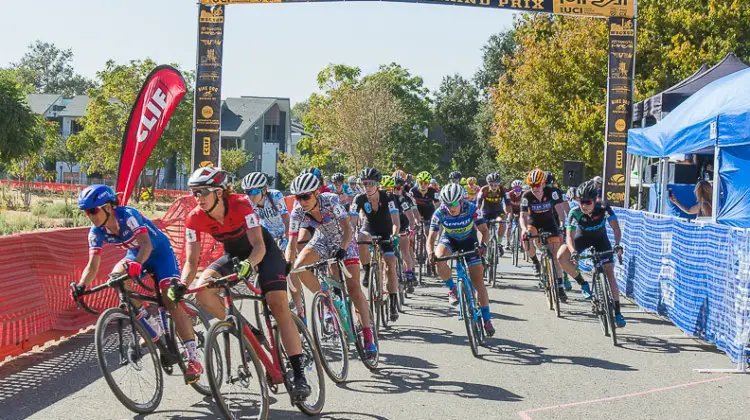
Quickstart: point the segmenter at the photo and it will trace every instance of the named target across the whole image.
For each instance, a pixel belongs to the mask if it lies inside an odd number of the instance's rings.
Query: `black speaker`
[[[566,187],[576,187],[582,183],[584,179],[584,171],[585,167],[584,162],[580,161],[563,161],[563,171],[561,179],[559,180],[562,185]]]
[[[694,184],[697,182],[699,173],[697,165],[691,164],[681,164],[669,163],[668,183],[675,184]]]

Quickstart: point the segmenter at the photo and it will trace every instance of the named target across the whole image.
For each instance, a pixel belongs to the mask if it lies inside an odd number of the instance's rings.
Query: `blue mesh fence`
[[[750,334],[750,230],[740,230],[717,224],[694,222],[637,211],[617,208],[616,212],[623,233],[621,242],[625,250],[622,265],[616,264],[616,274],[619,288],[643,309],[666,317],[685,332],[714,344],[736,363],[744,352],[748,356],[748,338]],[[579,268],[589,272],[592,268],[589,260],[584,260]]]

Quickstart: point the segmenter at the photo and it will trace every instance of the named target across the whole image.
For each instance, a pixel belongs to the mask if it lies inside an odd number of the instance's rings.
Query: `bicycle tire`
[[[494,289],[497,283],[497,269],[499,262],[500,255],[499,254],[499,245],[497,237],[495,239],[493,257],[491,261],[491,277],[492,281],[491,285]]]
[[[606,312],[608,324],[610,331],[610,337],[614,346],[618,345],[617,341],[617,337],[615,321],[614,304],[614,299],[611,292],[611,288],[609,284],[609,279],[606,278],[606,275],[602,275],[603,280],[602,280],[605,285],[604,293],[605,295],[606,308]]]
[[[552,294],[553,292],[550,288],[550,284],[548,267],[548,263],[547,258],[543,257],[540,262],[540,278],[547,301],[549,310],[554,310],[553,301],[554,298]]]
[[[548,260],[547,265],[549,271],[550,287],[552,291],[554,307],[556,317],[561,317],[561,308],[560,301],[559,286],[557,282],[557,278],[555,269],[555,265],[550,255],[545,256]]]
[[[364,341],[362,324],[360,320],[356,321],[356,328],[356,337],[355,346],[360,359],[367,369],[374,372],[377,368],[379,363],[379,351],[380,353],[378,334],[375,325],[375,318],[371,312],[370,315],[370,327],[373,334],[373,340],[378,352],[374,358],[367,358],[364,349]],[[349,316],[350,322],[354,323],[353,312],[353,305],[349,305]]]
[[[595,272],[592,284],[593,284],[594,290],[592,299],[594,300],[592,303],[595,313],[599,319],[604,336],[610,336],[609,330],[609,326],[604,306],[605,305],[605,301],[601,274],[597,270]]]
[[[270,399],[268,385],[263,367],[254,349],[247,338],[242,333],[238,332],[235,324],[231,321],[225,320],[213,324],[209,331],[207,342],[206,369],[213,398],[220,411],[225,418],[231,419],[236,418],[231,407],[227,405],[227,401],[237,401],[237,398],[225,398],[222,392],[222,385],[229,385],[224,382],[224,373],[232,373],[241,369],[250,375],[254,374],[259,386],[259,396],[251,400],[253,402],[244,406],[257,407],[257,414],[250,417],[242,416],[241,418],[267,419],[269,415],[269,403]],[[234,359],[226,354],[230,351],[229,339],[231,335],[237,338],[238,343],[242,342],[239,347],[241,364],[235,368],[223,366],[227,361]],[[232,382],[228,377],[227,382],[238,383],[251,383],[245,379],[240,379]],[[225,345],[223,352],[221,348],[222,341]]]
[[[330,297],[318,291],[313,297],[311,309],[311,325],[313,333],[313,337],[316,348],[321,357],[322,366],[329,378],[335,383],[340,383],[346,380],[348,373],[349,358],[348,353],[348,347],[340,315]],[[326,335],[323,331],[325,324],[325,312],[326,308],[332,319],[332,332]],[[335,369],[332,363],[336,361],[338,355],[341,366],[339,369]]]
[[[99,367],[108,385],[119,401],[131,411],[141,414],[151,413],[158,407],[162,398],[164,383],[159,354],[154,343],[139,321],[122,309],[118,307],[108,309],[101,314],[97,321],[95,329],[95,347]],[[141,360],[151,360],[154,370],[155,388],[153,393],[147,401],[143,403],[135,401],[125,394],[107,367],[109,364],[104,353],[110,344],[106,343],[105,336],[109,323],[110,317],[114,321],[119,318],[118,327],[118,339],[116,344],[119,344],[119,364],[115,366],[116,370],[122,370],[124,366],[128,366]],[[122,327],[136,328],[132,334],[132,341],[127,348],[122,335]],[[139,337],[144,339],[148,355],[141,355],[141,347],[139,343]],[[128,360],[123,360],[123,350],[126,354]],[[138,371],[144,371],[142,366]]]
[[[182,302],[187,309],[186,313],[190,319],[193,326],[194,336],[196,344],[196,360],[201,361],[205,360],[205,350],[207,335],[211,325],[208,316],[204,310],[193,301],[187,299]],[[207,396],[211,396],[210,384],[206,375],[202,375],[199,380],[190,384],[192,388],[202,395]],[[169,316],[170,324],[170,338],[177,346],[180,355],[186,355],[183,342],[176,333],[174,322]],[[187,359],[182,356],[178,365],[184,375]],[[197,329],[195,329],[198,325],[202,326]]]
[[[495,235],[491,234],[490,240],[487,247],[487,253],[485,259],[485,265],[484,280],[486,285],[492,285],[491,268],[496,250],[494,246],[495,244]]]
[[[375,282],[375,286],[379,292],[379,298],[378,300],[380,319],[381,317],[380,324],[384,329],[388,328],[390,309],[390,298],[389,294],[384,294],[382,288],[382,280],[388,277],[383,277],[386,275],[385,270],[385,264],[381,264],[378,262],[377,278]]]
[[[305,414],[309,416],[315,416],[321,412],[325,404],[325,375],[320,356],[315,348],[313,340],[308,330],[299,317],[292,315],[294,321],[299,333],[304,357],[303,364],[303,368],[307,379],[311,389],[311,395],[304,401],[295,403],[296,407]],[[292,368],[283,346],[278,328],[276,328],[274,332],[277,345],[277,353],[284,372],[290,372]],[[313,403],[310,399],[316,394],[317,389],[317,396]],[[310,378],[313,377],[317,380],[311,383]]]
[[[471,306],[471,301],[468,296],[468,293],[464,284],[464,280],[460,279],[458,283],[460,300],[460,307],[466,330],[471,351],[474,357],[479,357],[478,338],[476,334],[475,320],[473,310]]]
[[[520,231],[517,224],[514,224],[511,237],[512,242],[513,246],[512,253],[513,265],[518,268],[519,265],[519,255],[521,246],[520,241]]]

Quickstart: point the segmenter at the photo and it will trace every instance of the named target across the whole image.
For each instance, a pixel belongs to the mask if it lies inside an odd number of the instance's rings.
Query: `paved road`
[[[588,313],[588,306],[576,296],[564,309],[564,319],[557,319],[546,309],[543,294],[537,290],[529,267],[511,268],[504,258],[500,285],[489,292],[497,335],[489,340],[480,358],[472,358],[463,327],[438,283],[419,289],[407,312],[381,339],[383,363],[376,373],[369,372],[354,358],[348,382],[338,386],[326,381],[327,395],[323,419],[464,419],[468,417],[499,419],[745,419],[750,411],[750,376],[695,374],[693,368],[732,367],[727,357],[708,345],[681,336],[679,329],[660,319],[640,312],[634,305],[623,305],[630,324],[620,332],[622,346],[616,349],[602,334],[595,318]],[[137,418],[116,401],[101,376],[95,361],[91,334],[83,334],[45,352],[25,357],[0,367],[0,419],[116,419]],[[211,399],[204,399],[175,377],[167,379],[164,399],[156,412],[146,417],[150,419],[217,418]],[[272,406],[272,418],[304,418],[282,395]]]

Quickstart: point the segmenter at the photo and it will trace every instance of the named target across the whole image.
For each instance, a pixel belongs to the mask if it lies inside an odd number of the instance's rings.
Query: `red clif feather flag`
[[[163,132],[173,112],[185,94],[186,90],[185,82],[179,71],[170,66],[163,65],[155,68],[148,76],[135,102],[123,135],[120,163],[118,171],[117,191],[121,196],[119,201],[122,205],[126,205],[139,176],[156,144]]]

